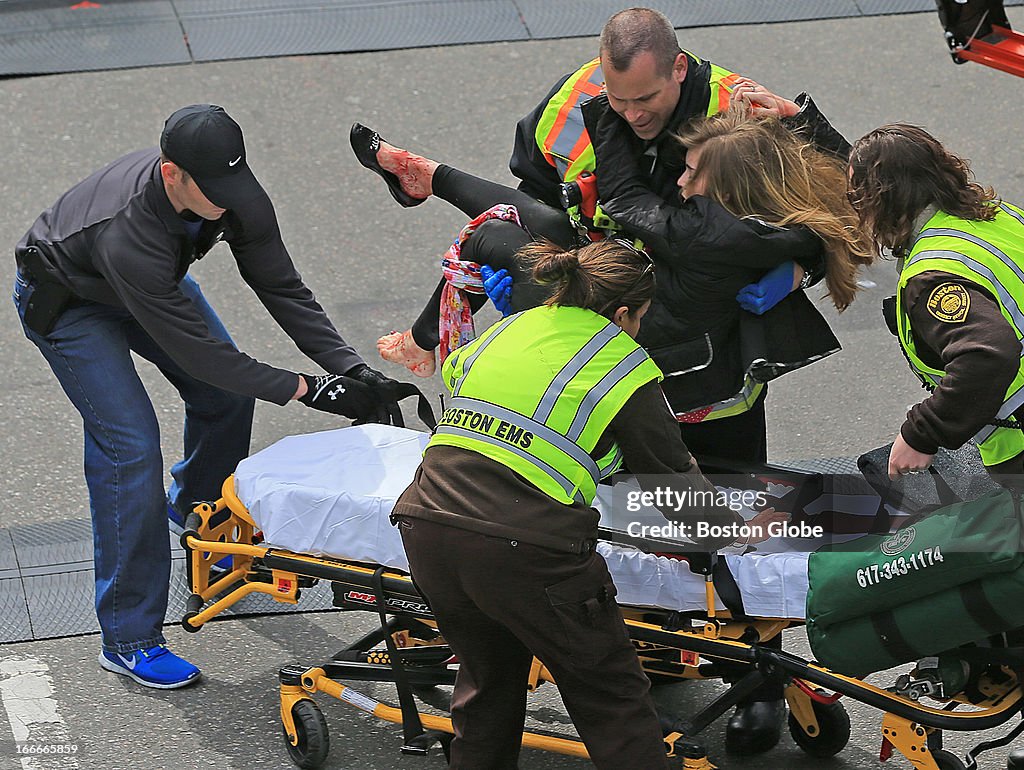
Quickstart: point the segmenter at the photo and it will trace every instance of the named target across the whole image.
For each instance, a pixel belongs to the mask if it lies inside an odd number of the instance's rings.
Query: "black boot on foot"
[[[786,712],[784,699],[768,701],[755,701],[738,705],[726,728],[726,748],[728,752],[740,755],[751,755],[766,752],[775,746],[780,740]]]

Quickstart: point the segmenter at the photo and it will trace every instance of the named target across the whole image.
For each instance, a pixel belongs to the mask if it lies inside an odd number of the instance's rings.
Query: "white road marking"
[[[72,745],[66,727],[60,715],[48,666],[40,660],[25,656],[0,657],[0,697],[13,733],[14,742],[23,744]],[[23,770],[41,770],[45,767],[79,768],[76,757],[67,753],[58,755],[48,753],[35,756],[20,756],[20,763]]]

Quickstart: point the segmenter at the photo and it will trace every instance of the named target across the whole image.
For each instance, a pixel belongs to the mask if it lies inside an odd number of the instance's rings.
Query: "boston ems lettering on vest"
[[[464,408],[450,408],[445,411],[438,424],[448,426],[457,426],[488,435],[524,449],[529,448],[534,438],[532,433],[524,428],[515,425],[505,420],[499,420],[490,415]]]
[[[663,378],[657,366],[627,333],[596,313],[581,308],[543,306],[512,315],[488,329],[479,338],[452,352],[442,368],[442,378],[452,397],[428,446],[447,445],[474,451],[508,467],[543,492],[563,504],[592,504],[599,480],[620,467],[623,453],[615,444],[599,458],[591,456],[610,422],[640,385]]]

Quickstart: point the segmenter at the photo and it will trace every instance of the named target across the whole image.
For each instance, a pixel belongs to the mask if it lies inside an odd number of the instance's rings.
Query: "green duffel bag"
[[[972,501],[953,504],[916,518],[892,534],[872,535],[825,547],[809,556],[808,566],[807,616],[823,626],[885,610],[991,575],[1015,570],[1024,563],[1021,551],[1022,529],[1018,506],[1011,491],[1000,489]]]
[[[1024,566],[1020,501],[1012,492],[1000,489],[968,502],[958,502],[917,518],[892,534],[868,536],[822,549],[808,557],[807,628],[815,656],[825,665],[848,673],[873,671],[884,660],[887,667],[989,635],[977,632],[978,608],[966,605],[968,597],[978,595],[979,606],[987,609],[982,598],[989,592],[988,581],[999,576],[1013,575]],[[862,661],[868,639],[884,653]],[[931,652],[919,652],[920,646],[906,638],[920,633]],[[961,632],[950,627],[962,622],[968,627],[968,638],[959,640]],[[1020,624],[1005,626],[1006,618],[992,620],[1001,632]],[[1020,605],[1020,587],[1012,580],[1005,584],[1017,591],[1015,603]],[[924,615],[917,610],[918,604],[932,608]],[[849,640],[842,633],[845,628],[852,628]]]
[[[1024,567],[1010,572],[1000,573],[931,595],[892,609],[826,626],[809,619],[807,625],[808,637],[815,659],[837,673],[860,677],[934,655],[1014,629],[1024,627]]]

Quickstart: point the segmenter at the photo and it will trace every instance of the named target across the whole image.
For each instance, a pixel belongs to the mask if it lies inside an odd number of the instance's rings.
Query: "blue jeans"
[[[170,564],[167,504],[186,514],[196,501],[217,499],[223,481],[248,453],[254,404],[253,399],[218,389],[189,375],[160,348],[126,309],[88,302],[77,302],[62,313],[50,333],[42,336],[24,326],[24,311],[35,285],[18,272],[13,297],[26,335],[41,351],[73,405],[82,415],[84,430],[84,465],[93,526],[96,606],[104,650],[125,653],[163,643],[162,626],[166,611]],[[159,427],[154,408],[133,364],[132,352],[153,363],[177,389],[185,405],[184,458],[173,466],[170,490],[165,493]],[[231,343],[232,339],[192,278],[185,276],[180,288],[193,302],[213,336]]]

